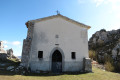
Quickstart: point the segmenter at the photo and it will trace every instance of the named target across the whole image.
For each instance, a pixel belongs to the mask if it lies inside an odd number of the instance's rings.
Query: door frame
[[[53,54],[52,55],[52,67],[51,65],[52,69],[52,72],[55,73],[61,73],[62,71],[62,55],[60,51],[59,50],[55,50]],[[60,62],[60,66],[59,64]],[[59,68],[59,69],[58,70],[58,68]]]
[[[50,64],[49,70],[52,71],[52,57],[53,53],[57,50],[60,51],[60,52],[62,56],[62,72],[64,72],[64,62],[65,64],[64,59],[65,58],[64,53],[62,49],[58,47],[55,47],[55,49],[54,47],[50,53],[49,61],[51,62],[49,62]]]

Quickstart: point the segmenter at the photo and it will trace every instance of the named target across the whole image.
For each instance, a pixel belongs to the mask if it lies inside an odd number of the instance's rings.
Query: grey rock
[[[83,62],[84,60],[83,64],[84,62],[84,71],[87,72],[92,72],[92,68],[91,59],[89,58],[84,58]]]
[[[14,66],[11,66],[7,67],[7,70],[11,70],[14,69]]]
[[[96,54],[97,57],[96,57],[99,63],[105,63],[105,59],[108,57],[112,58],[113,62],[120,63],[120,29],[117,30],[107,31],[103,29],[99,31],[98,31],[94,34],[92,36],[89,40],[88,45],[89,43],[89,49],[91,50],[95,50]]]
[[[4,50],[3,41],[0,41],[0,60],[5,61],[9,58],[9,59],[13,58],[18,59],[19,62],[19,59],[15,56],[13,54],[13,49],[12,48],[7,50]]]

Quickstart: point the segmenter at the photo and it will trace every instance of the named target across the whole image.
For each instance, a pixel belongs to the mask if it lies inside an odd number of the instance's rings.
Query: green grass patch
[[[104,71],[100,69],[93,67],[93,73],[78,74],[65,74],[55,75],[47,74],[43,75],[43,73],[41,76],[41,73],[38,77],[38,75],[28,76],[20,75],[16,75],[5,72],[3,73],[5,74],[0,74],[0,79],[3,80],[120,80],[120,74],[119,73],[115,73],[106,71]],[[2,73],[1,71],[0,73]]]

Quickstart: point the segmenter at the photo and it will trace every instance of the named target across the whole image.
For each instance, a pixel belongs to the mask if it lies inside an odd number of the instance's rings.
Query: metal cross
[[[56,10],[57,14],[61,14],[60,13],[57,9],[57,12]]]

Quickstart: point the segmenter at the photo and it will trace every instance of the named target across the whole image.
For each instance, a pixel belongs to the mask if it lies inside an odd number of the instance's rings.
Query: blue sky
[[[89,32],[88,35],[89,39],[92,35],[92,34],[101,29],[111,30],[120,28],[120,0],[0,0],[0,31],[1,37],[0,35],[0,40],[4,41],[4,45],[5,49],[8,49],[13,48],[14,52],[14,55],[19,56],[21,55],[22,49],[23,39],[25,39],[27,35],[27,29],[25,25],[25,22],[29,21],[27,20],[32,20],[49,16],[54,15],[56,15],[56,11],[59,10],[61,14],[79,22],[83,23],[92,27],[91,28],[88,32]]]

